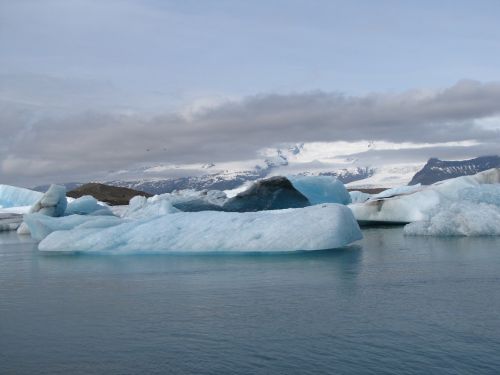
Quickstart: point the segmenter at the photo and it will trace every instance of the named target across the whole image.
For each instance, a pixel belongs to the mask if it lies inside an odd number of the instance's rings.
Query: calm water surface
[[[400,227],[364,230],[365,239],[354,246],[330,251],[282,254],[234,254],[113,256],[97,255],[45,255],[37,252],[36,245],[13,234],[0,234],[0,374],[174,374],[178,373],[221,374],[299,374],[343,373],[444,374],[500,374],[500,238],[470,238],[448,239],[404,237]]]

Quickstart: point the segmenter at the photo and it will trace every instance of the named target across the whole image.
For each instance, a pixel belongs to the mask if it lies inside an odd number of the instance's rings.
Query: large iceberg
[[[125,221],[118,225],[95,228],[76,227],[70,230],[54,231],[39,243],[40,251],[120,253],[139,253],[245,251],[257,252],[270,251],[318,250],[342,247],[362,238],[362,234],[356,221],[348,207],[337,204],[324,204],[304,208],[242,213],[207,211],[191,213],[180,212],[137,220]]]
[[[312,205],[324,203],[339,203],[345,205],[351,203],[351,197],[343,183],[333,176],[303,176],[297,175],[295,176],[290,176],[289,179],[295,188],[307,197],[309,201]]]
[[[444,181],[425,187],[418,187],[414,193],[402,188],[400,195],[391,194],[386,198],[376,198],[372,197],[364,203],[353,204],[349,206],[357,220],[362,223],[384,222],[401,223],[406,223],[429,220],[435,213],[453,203],[463,201],[468,194],[478,204],[484,199],[493,200],[497,199],[496,192],[496,185],[488,184],[500,184],[500,169],[493,169],[471,176],[464,176]],[[488,190],[480,190],[489,185]]]
[[[0,209],[5,209],[13,207],[30,206],[36,203],[43,195],[43,193],[23,188],[0,184]]]

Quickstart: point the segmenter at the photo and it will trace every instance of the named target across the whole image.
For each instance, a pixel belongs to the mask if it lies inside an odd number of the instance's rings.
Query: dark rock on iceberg
[[[228,200],[222,207],[224,211],[235,212],[247,212],[267,210],[273,210],[291,208],[302,208],[310,205],[309,200],[301,193],[297,190],[287,178],[278,176],[256,182],[247,190]]]

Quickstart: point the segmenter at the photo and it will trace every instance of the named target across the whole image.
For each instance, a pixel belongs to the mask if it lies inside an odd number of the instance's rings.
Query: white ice
[[[420,187],[418,191],[380,199],[371,199],[364,203],[350,205],[356,219],[362,222],[388,222],[411,223],[406,230],[407,234],[417,234],[444,235],[448,234],[463,235],[496,234],[495,223],[490,224],[497,212],[500,201],[500,169],[491,169],[472,176],[459,177],[441,182],[425,187]],[[481,209],[485,212],[485,220],[479,220]]]
[[[306,196],[312,205],[324,203],[334,203],[347,204],[351,203],[351,197],[348,192],[343,183],[333,176],[298,176],[289,176],[288,178],[296,189]]]
[[[486,184],[496,184],[500,183],[500,169],[493,169],[476,174],[473,176],[468,176],[460,177],[444,181],[425,187],[419,187],[420,190],[410,194],[404,194],[377,200],[372,198],[365,203],[353,204],[349,206],[358,220],[363,221],[397,222],[406,223],[422,220],[426,220],[434,209],[440,205],[449,203],[460,199],[460,192],[465,189],[477,187]]]
[[[411,194],[419,191],[423,189],[420,183],[419,184],[406,186],[401,186],[388,189],[376,194],[372,195],[369,200],[374,200],[393,197],[393,196]]]
[[[342,247],[362,238],[362,234],[356,221],[348,207],[337,204],[324,204],[304,208],[242,213],[205,211],[199,212],[181,212],[126,222],[115,226],[103,228],[77,228],[70,230],[56,231],[47,236],[39,245],[40,251],[100,252],[105,253],[140,253],[242,251],[260,252],[265,251],[281,251],[316,250]]]
[[[148,198],[141,196],[136,196],[131,199],[128,207],[122,215],[122,217],[130,219],[146,219],[173,213],[180,211],[171,205],[172,204],[168,198],[170,194],[165,194],[163,195],[158,195]]]
[[[351,198],[351,202],[354,203],[362,203],[368,200],[372,195],[370,194],[359,191],[350,191],[349,194]]]

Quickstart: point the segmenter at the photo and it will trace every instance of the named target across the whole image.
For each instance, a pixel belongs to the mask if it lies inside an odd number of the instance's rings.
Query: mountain
[[[352,190],[382,188],[389,188],[403,185],[420,183],[427,184],[444,179],[470,174],[499,166],[499,156],[490,156],[462,161],[443,161],[431,158],[425,166],[423,162],[414,163],[397,160],[384,164],[376,156],[377,150],[386,150],[393,146],[369,141],[353,145],[341,143],[331,144],[325,143],[320,144],[304,143],[263,150],[259,159],[237,162],[178,165],[163,163],[133,166],[127,169],[108,172],[108,178],[95,181],[108,185],[128,188],[153,194],[169,193],[176,190],[192,189],[197,190],[232,190],[254,181],[273,176],[306,175],[314,175],[335,176]],[[69,192],[83,183],[74,182],[65,184]],[[38,186],[36,190],[45,191],[48,186]]]
[[[454,161],[446,161],[435,158],[429,159],[422,169],[415,174],[409,183],[409,185],[414,185],[420,183],[423,185],[429,185],[433,183],[447,179],[463,176],[476,174],[476,173],[493,168],[497,168],[500,167],[500,156],[495,155],[493,156],[484,156],[468,160]]]
[[[254,181],[258,179],[266,177],[268,175],[261,170],[246,171],[231,173],[217,173],[191,177],[139,179],[137,180],[115,180],[103,182],[107,185],[123,187],[146,192],[152,194],[158,194],[169,193],[175,190],[193,189],[194,190],[228,190],[236,188],[248,181]]]

